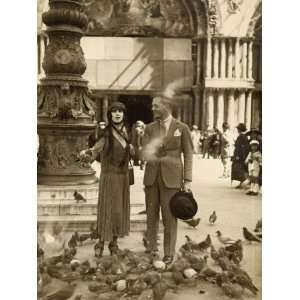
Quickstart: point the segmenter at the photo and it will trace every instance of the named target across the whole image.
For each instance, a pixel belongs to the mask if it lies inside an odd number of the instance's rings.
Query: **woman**
[[[99,183],[98,208],[97,221],[97,230],[99,241],[95,246],[95,256],[102,256],[104,247],[104,242],[109,241],[108,247],[112,255],[118,247],[117,239],[129,234],[130,218],[129,181],[128,166],[130,158],[134,153],[132,145],[129,143],[127,130],[125,126],[126,117],[125,116],[126,109],[123,103],[117,102],[113,102],[107,112],[108,124],[102,137],[93,147],[87,150],[83,151],[83,154],[88,154],[94,157],[101,152],[101,171]]]
[[[245,124],[241,123],[236,127],[238,132],[238,136],[235,142],[234,148],[234,152],[232,160],[232,164],[231,181],[236,180],[240,182],[240,184],[235,188],[239,189],[242,188],[242,183],[246,180],[248,176],[247,171],[247,166],[245,163],[245,161],[248,155],[249,151],[249,142],[247,137],[245,133],[247,130]]]

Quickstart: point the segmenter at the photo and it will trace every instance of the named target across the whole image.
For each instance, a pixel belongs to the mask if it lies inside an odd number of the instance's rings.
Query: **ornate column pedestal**
[[[77,205],[74,195],[74,191],[80,191],[86,199],[87,203],[81,203],[81,207],[74,215],[81,215],[88,222],[95,222],[95,214],[87,214],[85,205],[91,205],[94,198],[94,190],[97,185],[97,179],[94,171],[87,159],[82,158],[79,154],[81,150],[88,148],[88,136],[95,130],[94,111],[94,105],[89,96],[87,81],[82,78],[86,68],[86,64],[80,44],[80,40],[87,25],[87,17],[82,11],[82,5],[80,0],[49,0],[49,10],[43,14],[42,18],[47,27],[46,31],[49,38],[42,66],[46,76],[40,80],[40,84],[38,88],[37,127],[40,145],[38,156],[37,176],[38,190],[38,222],[45,224],[56,222],[67,223],[73,213],[64,209],[64,205],[68,203],[73,209]],[[59,210],[52,214],[50,210]]]

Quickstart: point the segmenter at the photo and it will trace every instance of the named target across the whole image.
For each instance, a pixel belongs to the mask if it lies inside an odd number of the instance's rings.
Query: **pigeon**
[[[243,227],[243,234],[245,239],[251,243],[252,241],[261,242],[261,240],[252,233],[245,227]]]
[[[236,284],[229,282],[225,282],[223,283],[222,283],[221,287],[225,295],[231,298],[240,299],[241,299],[242,295],[244,290],[243,287],[238,284]]]
[[[213,212],[210,216],[209,219],[209,223],[212,225],[216,222],[217,218],[216,212],[214,210]]]
[[[262,219],[259,219],[256,224],[256,226],[254,230],[254,232],[261,232],[262,230]]]
[[[221,243],[225,245],[232,244],[236,243],[235,242],[234,240],[228,237],[224,237],[221,232],[222,231],[217,230],[219,231],[216,231],[217,237],[220,242]]]
[[[255,295],[257,294],[258,290],[258,288],[253,284],[252,280],[248,274],[244,271],[242,269],[238,269],[238,271],[233,272],[232,277],[232,282],[236,283],[243,287],[244,288],[249,290]]]
[[[166,294],[168,287],[166,283],[162,280],[161,280],[155,284],[152,290],[153,292],[153,299],[156,300],[163,300]]]
[[[202,251],[206,251],[211,245],[212,243],[210,235],[208,234],[205,240],[199,243],[198,246],[198,250]]]
[[[201,219],[199,218],[195,219],[185,220],[182,220],[191,227],[196,228],[199,224]]]
[[[71,237],[69,241],[68,240],[68,244],[69,248],[76,248],[77,246],[78,234],[77,236],[76,231]]]
[[[217,261],[218,260],[220,256],[218,252],[216,250],[212,244],[210,247],[211,252],[210,250],[210,252],[211,258],[215,261]]]
[[[76,191],[73,193],[74,199],[75,199],[78,204],[80,201],[87,202],[87,201],[81,194]]]

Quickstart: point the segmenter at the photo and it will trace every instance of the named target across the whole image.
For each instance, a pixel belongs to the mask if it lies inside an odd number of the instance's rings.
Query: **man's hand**
[[[183,188],[184,191],[186,192],[190,192],[191,190],[191,182],[189,181],[184,181]]]

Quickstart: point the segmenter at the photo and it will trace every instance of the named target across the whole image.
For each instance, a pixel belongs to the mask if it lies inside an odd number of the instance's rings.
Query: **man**
[[[143,144],[143,153],[144,157],[147,162],[144,177],[146,200],[147,226],[147,237],[149,241],[148,252],[157,251],[157,233],[159,221],[159,212],[161,206],[164,229],[164,256],[163,261],[168,264],[172,262],[174,257],[177,235],[177,220],[171,213],[169,205],[170,200],[173,195],[182,188],[186,191],[190,190],[192,179],[192,170],[193,148],[190,131],[187,125],[173,118],[171,113],[172,109],[172,100],[163,96],[153,98],[152,108],[155,121],[146,126]],[[183,153],[183,163],[181,156]]]
[[[223,174],[220,178],[229,178],[230,176],[230,163],[231,157],[233,154],[233,146],[234,142],[233,137],[230,131],[230,127],[228,123],[224,122],[222,126],[223,132],[221,138],[221,159],[223,166]]]

